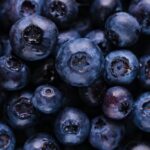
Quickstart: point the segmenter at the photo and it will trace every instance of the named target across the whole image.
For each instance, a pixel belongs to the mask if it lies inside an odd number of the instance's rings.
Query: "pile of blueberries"
[[[150,150],[150,0],[0,0],[0,150]]]

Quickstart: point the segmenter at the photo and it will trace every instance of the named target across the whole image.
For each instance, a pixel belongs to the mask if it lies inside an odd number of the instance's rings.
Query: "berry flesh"
[[[10,32],[10,37],[11,43],[13,50],[14,53],[23,59],[29,61],[34,61],[46,58],[51,52],[54,47],[56,43],[58,31],[57,32],[57,28],[53,22],[43,17],[35,15],[30,15],[32,16],[25,17],[20,20],[13,25]]]
[[[141,28],[138,22],[134,17],[127,13],[123,12],[120,12],[113,15],[108,18],[106,23],[105,26],[106,33],[108,38],[112,44],[113,44],[118,47],[128,47],[133,45],[138,41],[140,33]]]
[[[59,74],[63,80],[70,84],[74,86],[87,86],[93,83],[100,75],[103,65],[103,56],[100,49],[93,43],[89,40],[84,38],[80,38],[82,39],[78,39],[71,41],[68,42],[63,45],[62,46],[59,51],[56,58],[56,69]]]
[[[112,119],[116,119],[117,120],[125,118],[131,111],[132,109],[133,99],[131,94],[126,88],[119,86],[114,86],[116,87],[112,87],[107,90],[105,96],[104,94],[103,110],[104,114],[108,117]]]
[[[125,50],[119,50],[111,52],[106,56],[105,62],[105,66],[104,77],[108,83],[115,84],[128,84],[132,83],[135,78],[137,75],[139,67],[139,65],[138,61],[136,57],[131,51]]]
[[[89,133],[90,125],[89,119],[87,118],[86,114],[85,114],[81,111],[75,108],[71,108],[67,107],[69,108],[65,108],[57,118],[55,124],[55,134],[57,138],[62,144],[69,145],[77,145],[83,142],[87,137]]]

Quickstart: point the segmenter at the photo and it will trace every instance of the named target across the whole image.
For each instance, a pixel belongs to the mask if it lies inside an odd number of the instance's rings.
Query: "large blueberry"
[[[138,128],[139,127],[142,130],[146,132],[150,132],[150,92],[146,92],[142,94],[138,97],[136,102],[135,102],[133,114],[134,122]]]
[[[11,91],[20,89],[26,86],[29,80],[29,70],[27,66],[20,60],[16,57],[12,55],[10,55],[6,56],[0,57],[0,86],[6,90],[10,90]]]
[[[10,39],[13,50],[14,53],[23,59],[27,60],[28,61],[32,61],[39,60],[45,58],[50,54],[56,43],[57,39],[57,35],[58,33],[57,28],[53,22],[41,16],[34,15],[30,15],[32,16],[25,17],[16,22],[12,27],[10,33]]]
[[[0,123],[0,150],[15,150],[15,146],[16,142],[14,135],[12,131],[8,126],[1,122]]]
[[[115,50],[117,51],[110,52],[106,57],[105,62],[105,66],[104,77],[108,83],[117,84],[129,84],[136,78],[139,67],[138,59],[136,57],[131,51],[127,50]]]
[[[150,35],[150,1],[148,0],[133,0],[129,8],[129,12],[134,16],[136,17],[140,24],[142,28],[142,33],[148,35]]]
[[[107,36],[110,41],[113,44],[118,47],[128,47],[133,45],[138,41],[140,34],[141,28],[138,22],[134,17],[129,14],[125,12],[118,12],[120,13],[116,13],[108,18],[105,25],[105,28]]]
[[[50,135],[46,133],[40,133],[36,134],[36,135],[29,138],[25,143],[23,147],[23,150],[60,150],[60,149],[57,143],[54,138]]]
[[[57,112],[61,107],[63,103],[63,98],[62,94],[58,89],[53,86],[49,85],[42,85],[38,87],[37,87],[32,98],[32,102],[35,108],[36,108],[40,111],[44,113],[49,114]]]
[[[91,145],[95,148],[99,150],[113,150],[118,147],[123,137],[124,130],[123,126],[119,125],[115,124],[117,123],[111,122],[111,121],[107,119],[102,116],[98,116],[100,117],[97,117],[92,120],[90,134],[89,138]]]
[[[56,69],[59,74],[63,80],[70,84],[74,86],[87,86],[91,84],[101,75],[101,71],[103,67],[103,56],[100,49],[93,43],[88,39],[84,38],[80,38],[80,39],[73,40],[68,42],[61,46],[61,48],[60,48],[56,58]]]
[[[108,89],[104,97],[103,107],[103,111],[106,116],[112,119],[116,119],[117,120],[125,118],[131,111],[132,109],[133,99],[131,94],[126,88],[119,86],[114,86],[116,87],[112,87]]]
[[[90,125],[89,119],[87,118],[86,114],[84,114],[81,110],[74,108],[73,108],[68,107],[64,109],[56,119],[55,126],[55,134],[58,139],[62,144],[69,145],[77,145],[83,142],[87,137],[89,133]]]

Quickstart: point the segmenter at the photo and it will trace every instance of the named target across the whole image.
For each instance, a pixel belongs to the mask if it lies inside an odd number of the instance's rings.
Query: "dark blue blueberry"
[[[93,119],[91,125],[91,129],[89,138],[91,145],[95,148],[99,150],[113,150],[119,146],[121,139],[122,141],[124,129],[123,126],[119,125],[116,124],[112,122],[101,116]]]
[[[139,78],[141,85],[142,86],[149,89],[150,87],[150,55],[144,55],[146,56],[142,56],[140,59],[140,67]]]
[[[14,56],[13,55],[10,55],[6,56],[0,57],[0,84],[1,88],[4,88],[5,90],[9,90],[11,91],[20,89],[26,86],[29,80],[29,71],[27,66],[20,60]]]
[[[31,126],[35,124],[37,120],[37,114],[34,107],[33,108],[32,99],[33,94],[28,92],[23,92],[18,94],[17,94],[10,98],[10,100],[6,106],[6,112],[8,121],[14,128],[21,129],[25,129],[27,127]]]
[[[146,132],[150,132],[150,92],[146,92],[142,94],[138,97],[136,102],[135,102],[133,114],[134,122],[135,123],[137,127]]]
[[[62,28],[70,26],[71,24],[76,18],[78,14],[78,6],[75,0],[46,0],[45,3],[44,8],[44,12],[45,16],[46,16],[53,20],[58,26]]]
[[[122,10],[122,6],[121,5],[120,0],[93,0],[93,1],[90,12],[91,12],[91,16],[95,24],[99,25],[103,25],[108,17],[115,12],[121,11]]]
[[[105,63],[105,69],[104,76],[107,82],[113,84],[129,84],[136,78],[139,67],[139,65],[138,61],[136,57],[131,51],[125,50],[118,50],[110,53],[106,56]]]
[[[133,0],[129,8],[129,12],[134,16],[136,17],[140,24],[142,28],[142,33],[148,35],[150,35],[150,1],[148,0]]]
[[[54,138],[50,135],[46,133],[38,133],[40,134],[36,134],[36,135],[31,137],[26,141],[24,145],[23,150],[60,150],[60,149],[57,143]]]
[[[35,108],[42,112],[46,114],[49,114],[57,112],[61,107],[63,104],[63,98],[62,94],[58,89],[53,86],[49,85],[42,85],[40,86],[36,89],[32,98],[32,102]]]
[[[35,15],[30,15],[32,16],[25,17],[16,22],[12,27],[10,33],[10,39],[13,50],[14,53],[23,59],[27,60],[28,61],[34,61],[39,60],[45,58],[50,54],[56,43],[58,31],[57,32],[57,28],[53,22],[43,17]]]
[[[89,119],[87,118],[86,114],[85,114],[81,111],[80,110],[75,108],[68,107],[64,109],[57,118],[55,124],[55,134],[57,138],[62,144],[69,145],[77,145],[83,142],[87,137],[89,133],[90,125]]]
[[[1,122],[0,123],[0,150],[15,150],[15,146],[16,142],[14,135],[12,131],[8,126]]]
[[[110,88],[109,88],[105,94],[104,98],[103,107],[103,111],[106,116],[112,119],[114,119],[119,120],[124,118],[128,116],[127,115],[131,112],[133,103],[133,99],[131,94],[126,88],[119,86],[115,86]]]
[[[9,5],[6,11],[6,14],[8,18],[6,18],[13,22],[15,22],[21,18],[24,17],[31,15],[36,14],[40,15],[42,11],[43,1],[44,0],[10,0],[10,1]]]
[[[103,67],[103,56],[100,49],[93,43],[88,39],[84,38],[80,38],[72,41],[70,41],[61,46],[61,48],[60,48],[56,58],[56,69],[59,74],[63,80],[70,84],[74,86],[87,86],[91,84],[101,75],[101,71]]]
[[[110,44],[106,38],[104,31],[100,30],[93,30],[88,33],[87,34],[85,37],[88,38],[93,42],[99,46],[102,50],[104,54],[107,54],[109,52],[110,48]]]
[[[107,37],[111,43],[118,47],[128,47],[133,45],[138,41],[140,34],[141,28],[138,22],[134,17],[129,14],[125,12],[120,12],[113,15],[108,18],[106,24],[105,23],[105,28],[107,36]]]
[[[108,85],[103,81],[101,80],[99,80],[95,82],[91,85],[87,87],[83,87],[79,89],[79,93],[81,98],[82,98],[85,103],[86,104],[91,107],[98,107],[102,104],[104,93],[105,95],[106,90]]]

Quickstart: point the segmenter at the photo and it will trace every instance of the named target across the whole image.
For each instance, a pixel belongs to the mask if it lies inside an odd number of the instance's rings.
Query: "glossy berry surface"
[[[65,108],[57,118],[55,124],[55,134],[57,138],[62,144],[69,145],[77,145],[83,142],[88,136],[90,127],[90,123],[88,118],[87,118],[86,114],[85,114],[81,111],[75,108],[71,108],[67,107],[69,108]]]
[[[66,43],[61,47],[57,55],[56,60],[56,69],[61,77],[68,83],[74,86],[87,86],[93,83],[100,75],[103,65],[103,56],[101,50],[93,43],[89,40],[85,38],[80,38],[82,39],[77,39]]]
[[[118,50],[116,51],[111,52],[106,56],[105,61],[105,68],[104,77],[108,83],[117,84],[130,84],[134,80],[137,75],[139,67],[139,63],[137,58],[136,57],[131,51],[127,50]]]

